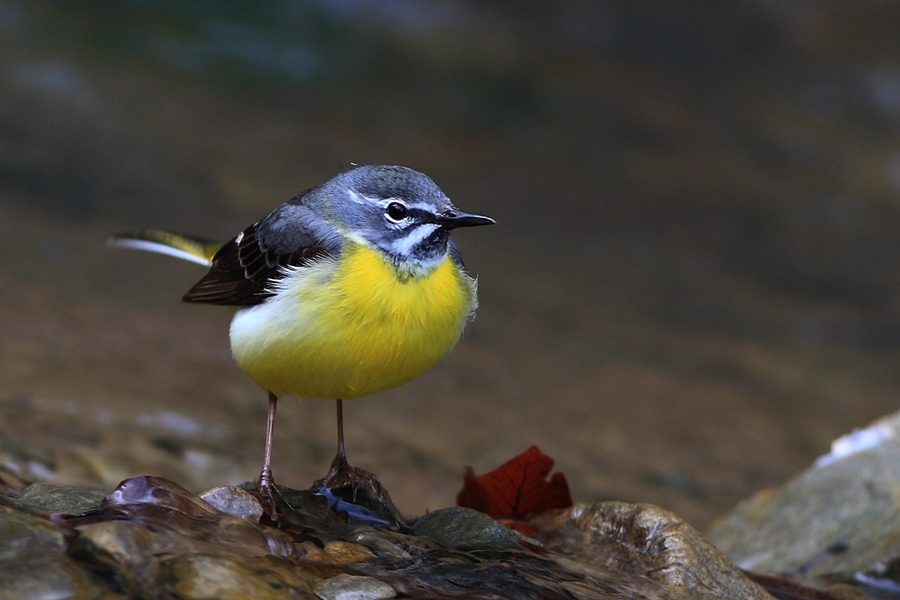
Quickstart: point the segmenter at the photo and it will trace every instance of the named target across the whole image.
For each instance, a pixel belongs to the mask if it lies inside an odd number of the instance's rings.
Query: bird
[[[274,511],[275,482],[272,472],[272,446],[277,402],[284,396],[335,400],[337,409],[337,451],[323,482],[327,486],[341,472],[353,482],[354,496],[360,481],[379,491],[377,476],[348,464],[343,431],[343,401],[397,387],[423,374],[453,349],[477,309],[477,281],[467,271],[451,234],[454,229],[495,224],[491,217],[459,211],[430,177],[409,167],[385,165],[364,165],[342,172],[325,183],[297,194],[223,245],[198,237],[149,229],[110,236],[106,245],[156,252],[208,266],[208,272],[182,296],[185,302],[231,306],[230,345],[235,363],[269,396],[263,466],[256,481],[265,505]]]

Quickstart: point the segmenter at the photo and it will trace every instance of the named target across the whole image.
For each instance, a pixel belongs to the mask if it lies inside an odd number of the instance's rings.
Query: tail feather
[[[145,230],[134,232],[128,232],[110,236],[106,241],[106,246],[143,250],[162,254],[185,260],[206,266],[210,266],[215,255],[221,247],[221,243],[186,235],[172,233],[156,230]]]

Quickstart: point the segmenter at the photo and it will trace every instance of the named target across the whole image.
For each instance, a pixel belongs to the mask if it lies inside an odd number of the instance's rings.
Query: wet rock
[[[450,507],[430,512],[418,519],[413,528],[414,535],[431,538],[443,547],[465,550],[508,550],[518,548],[519,542],[516,533],[489,516],[471,509],[459,507]]]
[[[105,589],[93,581],[89,573],[66,556],[66,541],[61,526],[46,519],[21,513],[3,512],[0,516],[0,592],[0,596],[12,598],[97,598]]]
[[[348,539],[368,549],[379,558],[384,559],[392,558],[397,559],[407,558],[411,555],[423,554],[441,548],[439,544],[430,538],[414,535],[409,535],[409,530],[405,533],[385,530],[363,529],[356,529],[350,532]]]
[[[376,555],[364,545],[341,541],[333,541],[327,543],[324,548],[320,549],[315,547],[310,551],[306,552],[305,558],[309,560],[325,563],[341,565],[346,565],[377,557]]]
[[[10,561],[0,562],[0,597],[14,599],[44,600],[71,599],[88,600],[106,598],[109,591],[102,583],[93,581],[89,572],[75,562],[64,557],[42,560]]]
[[[772,599],[765,591],[746,577],[695,530],[667,511],[650,506],[609,502],[590,506],[583,505],[533,518],[528,523],[545,545],[537,552],[528,549],[536,542],[517,543],[514,548],[486,549],[483,542],[479,550],[425,549],[399,557],[363,562],[354,568],[391,584],[398,592],[415,597],[439,597],[448,590],[467,598],[668,598],[697,600],[719,598]],[[465,512],[447,511],[462,516]]]
[[[157,477],[146,476],[130,478],[122,482],[110,493],[103,498],[100,504],[101,508],[108,508],[133,515],[140,511],[152,511],[154,506],[176,511],[190,517],[216,516],[220,513],[213,507],[174,482]]]
[[[96,487],[76,486],[42,482],[30,484],[19,496],[18,501],[31,512],[43,514],[57,513],[66,514],[78,514],[94,508],[108,494],[105,490]]]
[[[154,579],[158,572],[157,561],[145,559],[155,550],[175,550],[160,542],[157,536],[147,528],[135,523],[124,522],[118,523],[110,521],[85,525],[78,527],[78,537],[72,542],[71,555],[98,573],[107,574],[123,589],[128,590],[139,586],[136,582]]]
[[[50,556],[63,556],[66,547],[62,530],[58,525],[42,518],[14,512],[0,513],[0,561],[41,559]]]
[[[381,516],[400,515],[395,507],[377,505],[390,500],[385,492],[371,495],[363,513],[316,490],[296,491],[278,487],[279,519],[246,517],[246,509],[226,513],[171,482],[153,476],[125,480],[114,490],[81,514],[45,519],[25,513],[43,504],[38,497],[28,507],[8,505],[0,514],[0,574],[0,582],[28,590],[27,597],[97,597],[104,592],[151,598],[302,598],[351,599],[455,597],[521,599],[722,598],[764,599],[768,597],[690,527],[669,513],[651,506],[605,503],[546,514],[524,522],[540,539],[524,538],[483,514],[459,507],[434,511],[408,525],[399,519],[391,524]],[[236,496],[240,505],[253,506],[253,500],[243,495],[250,485],[206,495],[230,512]]]
[[[257,498],[242,488],[235,486],[219,486],[200,494],[200,498],[221,512],[252,521],[258,522],[263,513],[262,506]]]
[[[266,600],[307,598],[316,599],[311,586],[311,581],[286,561],[280,561],[270,557],[262,557],[250,560],[226,556],[212,556],[197,554],[186,554],[162,561],[157,579],[145,582],[145,587],[141,592],[148,598],[162,591],[169,592],[171,597],[195,600],[244,600],[248,598]]]
[[[319,583],[314,590],[321,600],[382,600],[396,597],[396,591],[389,585],[371,577],[342,574]]]
[[[802,581],[828,580],[846,581],[892,587],[896,594],[900,589],[900,502],[900,412],[833,442],[831,452],[818,460],[815,465],[779,490],[762,493],[743,503],[719,522],[710,535],[713,542],[741,567],[758,572],[785,574]]]
[[[403,526],[404,519],[394,504],[385,488],[377,484],[377,489],[351,481],[346,473],[339,472],[326,487],[321,480],[314,483],[309,490],[299,491],[281,488],[281,496],[290,510],[301,513],[308,512],[316,513],[321,515],[323,510],[328,519],[333,519],[335,515],[341,515],[344,523],[351,525],[368,525],[379,527],[399,528]]]
[[[567,510],[538,517],[532,524],[537,525],[547,549],[559,554],[561,563],[569,565],[571,561],[589,567],[592,577],[617,587],[627,580],[629,585],[666,598],[694,600],[720,598],[764,599],[771,598],[764,590],[745,576],[720,552],[692,527],[671,513],[653,505],[604,502],[592,506],[577,505]]]
[[[503,552],[483,551],[469,552],[438,550],[431,552],[384,560],[368,561],[354,566],[354,570],[371,576],[390,585],[403,597],[420,598],[466,598],[472,600],[500,598],[510,600],[581,598],[611,599],[616,598],[663,598],[665,595],[623,595],[624,590],[631,584],[623,580],[618,581],[625,587],[618,589],[582,571],[591,571],[590,567],[583,565],[561,565],[549,558],[525,551],[509,551]]]

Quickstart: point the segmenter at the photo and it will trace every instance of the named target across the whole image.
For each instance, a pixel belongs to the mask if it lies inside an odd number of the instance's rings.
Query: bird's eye
[[[400,221],[407,217],[408,213],[408,208],[400,202],[392,202],[387,205],[386,212],[387,216],[392,220],[396,222]]]

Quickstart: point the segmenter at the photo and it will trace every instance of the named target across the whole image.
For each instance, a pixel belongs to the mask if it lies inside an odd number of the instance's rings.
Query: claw
[[[355,467],[350,466],[345,456],[339,453],[334,459],[328,472],[320,483],[329,489],[333,489],[348,484],[352,486],[352,502],[356,501],[358,491],[364,485],[373,497],[381,495],[382,487],[377,476],[371,472]]]

